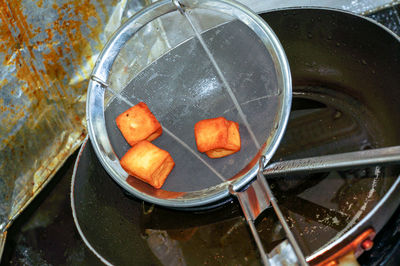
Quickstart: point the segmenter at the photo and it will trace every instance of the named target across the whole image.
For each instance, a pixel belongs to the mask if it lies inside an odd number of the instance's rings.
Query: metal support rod
[[[321,171],[331,170],[346,169],[374,165],[400,163],[400,146],[394,146],[385,148],[375,149],[353,152],[330,155],[293,160],[272,163],[263,170],[263,175],[267,177],[289,174],[309,173]]]
[[[268,258],[266,254],[260,238],[259,237],[258,232],[257,232],[253,221],[251,220],[249,220],[247,221],[251,231],[254,239],[256,243],[259,250],[260,255],[264,265],[269,266],[270,266],[270,264]]]
[[[296,239],[295,238],[288,225],[285,218],[282,213],[277,203],[277,201],[272,192],[268,183],[263,174],[262,168],[264,164],[265,158],[263,155],[260,159],[260,164],[257,178],[266,180],[264,184],[266,189],[267,196],[268,196],[271,204],[279,220],[294,251],[297,257],[300,264],[304,266],[308,265],[306,260]]]

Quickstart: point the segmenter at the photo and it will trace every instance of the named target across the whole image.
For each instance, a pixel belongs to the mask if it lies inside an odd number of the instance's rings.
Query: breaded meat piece
[[[202,120],[196,123],[194,129],[197,148],[200,152],[204,153],[211,158],[218,158],[227,156],[239,151],[241,147],[241,143],[239,131],[239,124],[235,122],[227,120],[223,117],[219,117],[215,118]]]
[[[121,158],[120,163],[122,167],[128,174],[137,178],[147,183],[156,188],[161,188],[170,172],[171,172],[175,164],[170,154],[166,151],[159,148],[148,141],[144,140],[135,145]]]
[[[162,128],[160,124],[148,107],[144,102],[141,102],[127,110],[121,114],[116,118],[116,122],[117,126],[128,143],[132,146],[140,141],[145,140],[151,141],[159,137],[162,133]]]

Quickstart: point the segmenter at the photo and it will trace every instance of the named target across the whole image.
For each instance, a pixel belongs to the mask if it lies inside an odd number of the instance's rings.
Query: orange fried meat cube
[[[126,111],[121,114],[116,118],[116,122],[117,126],[128,143],[132,146],[140,141],[145,140],[151,141],[159,137],[162,133],[162,128],[160,124],[148,107],[144,102],[141,102]]]
[[[175,164],[172,158],[168,152],[159,148],[148,141],[145,140],[140,142],[135,145],[121,158],[120,163],[122,167],[128,174],[133,176],[147,183],[156,188],[160,188],[164,183],[167,177],[173,168]]]
[[[195,133],[195,137],[197,148],[200,152],[204,152],[208,157],[213,158],[218,158],[227,156],[239,151],[241,147],[241,143],[239,131],[239,124],[235,122],[227,120],[223,117],[202,120],[196,123],[194,129]]]

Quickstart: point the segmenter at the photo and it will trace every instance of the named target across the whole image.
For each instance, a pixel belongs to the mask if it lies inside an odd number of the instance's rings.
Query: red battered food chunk
[[[162,133],[162,128],[160,124],[148,107],[144,102],[141,102],[126,111],[121,114],[116,118],[116,122],[117,126],[128,143],[132,146],[140,141],[145,140],[151,141],[159,137]]]
[[[200,152],[205,153],[208,157],[213,158],[218,158],[227,156],[239,151],[241,147],[241,143],[239,131],[239,124],[235,122],[227,120],[223,117],[202,120],[196,123],[194,129],[197,148]]]
[[[129,174],[147,183],[156,188],[161,188],[170,172],[171,172],[175,164],[170,154],[166,151],[159,148],[148,141],[144,140],[135,145],[121,158],[120,163],[123,169]]]

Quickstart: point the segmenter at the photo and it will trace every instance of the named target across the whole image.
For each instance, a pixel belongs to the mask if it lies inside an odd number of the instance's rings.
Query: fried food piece
[[[235,122],[227,120],[223,117],[202,120],[196,123],[194,129],[197,148],[200,152],[205,153],[208,157],[213,158],[218,158],[227,156],[239,151],[241,147],[241,143],[239,131],[239,124]]]
[[[173,168],[175,164],[172,158],[168,152],[159,148],[148,141],[144,139],[135,145],[121,158],[120,163],[123,169],[129,174],[147,183],[156,188],[161,188],[165,181],[167,177]]]
[[[144,102],[141,102],[126,111],[121,114],[116,118],[116,122],[117,126],[128,143],[132,146],[140,141],[145,140],[151,141],[159,137],[162,133],[162,128],[160,124],[148,107]]]

